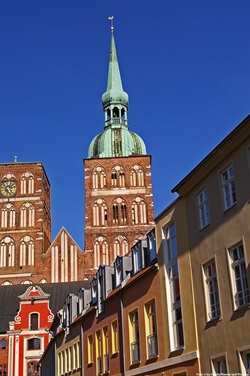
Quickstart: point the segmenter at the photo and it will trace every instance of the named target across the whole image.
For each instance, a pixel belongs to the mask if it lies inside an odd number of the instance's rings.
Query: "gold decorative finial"
[[[111,21],[111,27],[110,28],[112,32],[114,29],[113,22],[114,16],[109,16],[108,19],[109,20]]]

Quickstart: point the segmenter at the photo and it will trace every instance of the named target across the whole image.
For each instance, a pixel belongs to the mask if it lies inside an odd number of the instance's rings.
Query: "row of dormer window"
[[[92,280],[90,290],[80,289],[78,296],[71,294],[68,295],[64,305],[61,320],[61,327],[68,327],[78,315],[79,315],[88,307],[97,305],[98,313],[102,312],[104,308],[105,300],[110,292],[123,284],[121,283],[135,275],[147,266],[152,265],[156,262],[156,252],[155,231],[154,229],[149,232],[131,248],[130,254],[126,256],[117,256],[113,264],[114,265],[100,265],[96,274]]]

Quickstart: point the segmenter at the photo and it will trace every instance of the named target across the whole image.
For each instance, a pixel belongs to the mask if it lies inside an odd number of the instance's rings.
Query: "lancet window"
[[[123,236],[117,236],[114,241],[114,260],[118,255],[123,256],[127,254],[129,250],[128,244],[128,240]]]
[[[2,228],[6,228],[11,227],[9,228],[15,227],[16,219],[16,210],[13,204],[8,203],[3,206],[1,214],[1,226]]]
[[[145,201],[140,197],[136,197],[132,204],[132,223],[135,224],[147,224],[147,209]]]
[[[130,178],[130,182],[132,187],[141,187],[145,185],[144,172],[143,168],[139,165],[134,165],[131,170]]]
[[[114,200],[112,209],[113,221],[113,225],[125,225],[127,222],[127,210],[125,201],[121,198],[118,198]]]
[[[107,205],[105,201],[103,199],[99,198],[99,199],[95,201],[93,208],[93,226],[107,226]]]
[[[31,203],[27,202],[21,206],[20,219],[20,226],[23,227],[29,226],[30,227],[35,225],[35,211],[34,207]]]
[[[124,170],[121,166],[117,165],[114,167],[113,168],[111,174],[111,183],[112,187],[123,188],[125,187],[125,175]]]
[[[20,240],[20,266],[33,265],[34,265],[34,243],[33,238],[27,235]]]
[[[29,172],[25,172],[21,177],[21,194],[33,194],[34,192],[34,176]]]
[[[0,247],[0,267],[3,267],[14,266],[15,252],[15,245],[14,241],[11,237],[7,236],[1,240]]]
[[[103,167],[99,166],[98,166],[93,170],[92,179],[92,183],[93,189],[102,189],[106,187],[106,173]]]
[[[97,268],[98,268],[100,264],[108,265],[109,264],[108,249],[108,243],[106,238],[101,236],[100,236],[95,240],[94,245],[94,267]]]

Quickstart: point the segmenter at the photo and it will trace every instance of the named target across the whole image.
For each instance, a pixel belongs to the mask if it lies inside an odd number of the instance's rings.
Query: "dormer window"
[[[122,280],[122,258],[118,256],[115,263],[115,275],[116,287],[117,287],[121,284]]]
[[[156,242],[155,233],[155,229],[153,229],[153,230],[149,232],[147,237],[148,239],[148,248],[149,262],[151,262],[155,260],[156,256]]]
[[[97,300],[97,280],[95,276],[92,280],[91,285],[91,299],[92,305],[96,304]]]
[[[142,269],[142,257],[141,242],[139,242],[132,248],[133,262],[133,269],[134,273],[136,273]]]

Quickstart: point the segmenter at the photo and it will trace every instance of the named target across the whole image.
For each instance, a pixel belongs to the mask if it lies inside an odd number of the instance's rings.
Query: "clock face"
[[[16,182],[14,181],[6,181],[1,183],[1,187],[0,190],[2,195],[6,197],[10,197],[15,195],[17,187],[16,186]]]

